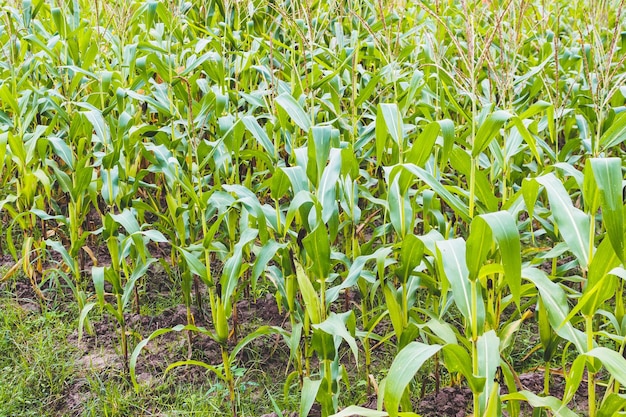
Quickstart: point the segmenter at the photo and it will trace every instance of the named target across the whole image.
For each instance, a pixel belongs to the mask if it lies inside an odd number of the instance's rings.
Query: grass
[[[25,309],[39,306],[31,302],[27,304],[19,302],[11,295],[4,292],[0,298],[0,416],[54,416],[64,400],[65,391],[75,380],[73,363],[75,348],[67,343],[67,338],[75,329],[72,320],[68,320],[68,315],[50,310],[42,313]]]
[[[228,388],[209,374],[196,376],[192,382],[182,382],[186,374],[182,368],[166,374],[154,374],[152,382],[144,384],[139,392],[135,392],[119,368],[119,353],[113,348],[100,348],[87,355],[79,349],[76,343],[77,314],[75,310],[63,312],[59,305],[46,306],[30,299],[17,299],[9,287],[16,281],[12,280],[2,285],[0,293],[0,417],[27,416],[80,416],[84,417],[163,416],[229,416],[230,411],[227,405]],[[296,410],[299,398],[293,390],[286,398],[283,392],[282,375],[269,373],[263,367],[263,357],[250,360],[251,369],[235,368],[234,373],[237,380],[239,408],[244,415],[259,416],[273,409],[272,398],[281,410]],[[152,313],[170,309],[177,300],[174,296],[168,299],[156,298],[153,304],[146,304],[145,308]],[[59,301],[62,306],[72,305]],[[181,349],[179,344],[171,349]],[[45,312],[38,312],[43,305]]]

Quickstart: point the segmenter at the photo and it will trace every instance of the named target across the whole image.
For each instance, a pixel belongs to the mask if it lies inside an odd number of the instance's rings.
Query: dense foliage
[[[625,247],[624,163],[626,132],[626,22],[622,1],[463,0],[407,1],[159,1],[2,1],[0,82],[0,214],[2,221],[1,249],[16,261],[4,279],[22,271],[38,291],[54,275],[63,275],[79,306],[81,331],[93,332],[89,314],[99,307],[119,321],[120,348],[133,381],[143,346],[170,330],[204,334],[220,343],[223,362],[204,365],[228,385],[233,413],[237,411],[232,370],[240,352],[253,338],[279,334],[291,351],[291,374],[285,380],[300,383],[302,416],[318,401],[325,417],[345,407],[339,396],[349,377],[341,353],[347,351],[365,371],[364,389],[378,389],[380,411],[358,411],[364,415],[381,416],[411,411],[412,379],[426,363],[471,387],[474,415],[518,415],[522,401],[562,416],[577,415],[567,406],[583,379],[588,386],[589,416],[609,416],[624,411],[626,316],[624,311]],[[159,331],[138,344],[128,339],[125,315],[137,302],[136,289],[158,262],[177,280],[188,310],[188,325]],[[566,374],[564,397],[538,396],[517,385],[517,370],[509,356],[521,326],[534,322],[546,370],[556,366]],[[248,334],[237,335],[236,301],[269,290],[290,319],[284,328],[263,326]],[[386,343],[397,352],[386,379],[371,387],[372,346]],[[212,328],[195,327],[192,304],[211,317]],[[389,331],[380,335],[380,323],[390,323]]]

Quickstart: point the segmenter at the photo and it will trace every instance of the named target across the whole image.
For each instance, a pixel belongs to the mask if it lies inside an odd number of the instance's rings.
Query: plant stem
[[[128,373],[129,369],[128,347],[127,342],[125,321],[124,318],[122,298],[122,294],[118,293],[116,295],[118,315],[119,315],[121,335],[121,342],[120,340],[121,345],[122,355],[124,359],[124,368],[126,373]]]
[[[588,401],[589,417],[596,417],[596,404],[595,381],[595,375],[588,366]],[[593,349],[593,316],[589,315],[590,316],[585,316],[585,321],[587,337],[587,350],[589,351]]]
[[[229,397],[231,405],[231,412],[233,417],[237,417],[237,410],[235,398],[235,392],[234,379],[230,367],[230,361],[228,353],[223,344],[221,347],[222,358],[224,367],[224,376],[227,381],[228,386],[229,390]]]

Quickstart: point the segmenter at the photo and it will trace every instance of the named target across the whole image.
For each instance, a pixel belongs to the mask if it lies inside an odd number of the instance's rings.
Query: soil
[[[415,411],[425,417],[463,417],[469,414],[472,406],[472,394],[470,388],[463,386],[447,387],[440,389],[438,393],[430,393],[420,400]],[[542,394],[544,387],[544,374],[542,370],[518,375],[521,385],[517,390],[526,390],[538,395]],[[579,387],[571,402],[568,404],[568,408],[575,410],[588,410],[587,397],[587,385],[583,382]],[[559,398],[563,397],[566,383],[565,378],[554,372],[551,376],[550,389],[550,395]],[[521,403],[521,409],[522,415],[531,415],[533,410],[527,403]],[[501,386],[501,396],[509,392],[506,386]],[[598,386],[598,396],[604,395],[602,389]]]
[[[107,314],[102,321],[93,322],[93,335],[84,333],[80,342],[76,331],[69,338],[69,343],[77,347],[76,366],[79,374],[72,384],[68,384],[63,402],[59,406],[59,415],[73,416],[81,414],[82,405],[92,394],[84,376],[89,372],[95,372],[105,379],[119,379],[120,383],[124,383],[124,361],[120,354],[118,324]],[[165,370],[169,364],[189,358],[217,366],[222,362],[220,345],[208,336],[199,333],[169,332],[146,345],[138,359],[136,373],[138,382],[143,385],[152,385],[162,383]],[[472,393],[466,386],[444,387],[437,392],[432,392],[415,401],[415,411],[425,417],[445,416],[458,417],[468,415],[472,405]],[[279,312],[274,297],[270,294],[255,300],[244,300],[236,303],[238,335],[247,334],[262,325],[278,326],[289,329],[289,320],[284,312]],[[265,337],[256,340],[240,353],[239,358],[246,368],[253,366],[265,371],[284,372],[290,353],[280,337]],[[156,330],[187,323],[187,309],[183,304],[166,309],[154,316],[131,314],[125,315],[131,348]],[[1,284],[0,288],[13,293],[23,309],[40,312],[42,303],[28,281],[12,280]],[[198,385],[214,380],[214,376],[200,366],[180,366],[168,372],[175,382]],[[150,303],[157,295],[168,296],[170,284],[161,276],[154,276],[147,280],[145,290],[142,294],[142,302]],[[543,371],[539,370],[519,375],[520,389],[526,389],[538,395],[543,391]],[[587,388],[584,382],[568,406],[575,410],[586,410]],[[565,386],[565,379],[557,373],[553,373],[550,394],[558,398],[562,397]],[[203,314],[195,307],[190,307],[196,326],[213,329],[209,314]],[[522,402],[522,415],[530,415],[533,408]],[[376,397],[361,406],[375,409]],[[316,403],[309,416],[316,417],[321,414]],[[358,300],[358,294],[351,294],[346,301],[354,302]],[[229,342],[231,348],[237,343],[233,333]],[[290,410],[282,413],[286,417],[298,415]],[[275,412],[260,417],[279,417]],[[500,394],[505,394],[508,390],[503,386]]]

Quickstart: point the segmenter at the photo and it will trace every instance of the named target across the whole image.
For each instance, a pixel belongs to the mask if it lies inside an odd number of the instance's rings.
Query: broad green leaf
[[[95,109],[82,112],[93,127],[95,133],[97,137],[102,144],[106,146],[111,142],[110,130],[103,117],[101,112]]]
[[[276,103],[290,116],[294,123],[300,127],[303,131],[308,132],[311,127],[311,122],[309,118],[300,105],[289,93],[284,93],[279,95],[276,99]]]
[[[265,325],[260,327],[247,335],[242,339],[236,345],[229,354],[231,363],[234,363],[239,353],[244,348],[250,343],[256,339],[263,336],[272,335],[281,335],[286,340],[288,340],[290,335],[287,331],[280,327],[276,326],[269,326]]]
[[[434,145],[441,130],[440,124],[437,122],[431,122],[426,126],[415,140],[411,148],[408,152],[406,160],[411,163],[423,168],[425,164],[431,155]]]
[[[568,317],[570,320],[576,312],[580,310],[586,316],[594,315],[604,302],[615,295],[617,282],[611,271],[621,263],[616,255],[609,237],[604,238],[598,247],[593,259],[590,265],[584,290],[582,296]]]
[[[102,187],[101,191],[102,197],[107,204],[111,206],[114,204],[119,194],[119,167],[116,165],[111,169],[102,168],[100,171],[102,178]]]
[[[85,323],[87,320],[87,316],[90,311],[97,305],[97,303],[91,302],[86,304],[85,304],[80,313],[78,329],[78,342],[80,343],[81,341]]]
[[[64,140],[56,136],[50,136],[46,139],[50,142],[55,153],[59,158],[65,162],[70,169],[74,169],[74,165],[75,159],[73,154],[71,150],[67,144]],[[2,158],[0,161],[4,160]]]
[[[406,324],[405,315],[402,309],[400,301],[397,298],[397,291],[388,283],[383,290],[385,298],[386,305],[393,328],[395,336],[399,339],[401,338],[407,323]]]
[[[281,167],[276,167],[270,180],[270,191],[272,198],[278,200],[284,196],[287,192],[291,184],[289,177],[286,175]]]
[[[615,380],[619,382],[622,386],[626,386],[626,359],[618,352],[605,347],[596,347],[585,354],[588,357],[595,358],[601,361],[604,366]]]
[[[505,395],[501,397],[501,401],[506,401],[517,400],[526,401],[533,407],[537,407],[548,408],[557,417],[578,417],[578,415],[568,408],[566,406],[562,401],[553,396],[541,397],[529,391],[525,390]]]
[[[527,144],[536,161],[540,164],[542,163],[541,158],[537,150],[536,141],[532,134],[531,134],[526,126],[523,121],[519,117],[513,116],[511,119],[520,134],[524,140]]]
[[[500,363],[500,341],[494,330],[490,330],[479,337],[477,341],[478,365],[478,376],[485,379],[485,386],[480,396],[480,410],[479,415],[482,415],[487,408],[489,397],[493,387],[497,369]]]
[[[5,159],[7,148],[9,132],[2,132],[4,133],[0,133],[0,164],[3,168],[6,166]],[[2,168],[0,168],[0,173],[2,172]]]
[[[319,298],[312,284],[300,263],[294,260],[296,268],[296,275],[301,294],[305,304],[306,312],[309,316],[313,324],[319,324],[322,320],[322,313],[320,309],[320,303]]]
[[[625,262],[624,225],[622,183],[623,178],[622,171],[622,162],[621,158],[592,158],[590,161],[593,172],[600,195],[600,203],[602,211],[602,217],[605,228],[615,252],[621,261]]]
[[[412,379],[425,362],[442,349],[442,345],[428,345],[418,342],[412,342],[402,349],[394,359],[387,375],[384,393],[384,400],[387,411],[391,417],[399,416],[398,412],[401,400],[407,386]]]
[[[119,214],[108,214],[112,219],[123,227],[129,235],[139,232],[140,228],[139,224],[135,215],[131,209],[125,209]]]
[[[331,303],[337,300],[341,291],[356,285],[359,279],[363,277],[363,271],[367,262],[373,260],[382,259],[383,261],[389,257],[393,249],[390,247],[379,247],[373,254],[360,256],[356,258],[350,267],[347,275],[344,281],[339,285],[328,289],[326,293],[326,299],[327,303]]]
[[[600,194],[598,186],[593,171],[591,163],[586,164],[583,170],[583,185],[582,189],[584,202],[584,206],[585,212],[590,213],[597,213],[600,206]]]
[[[567,404],[574,396],[577,392],[584,375],[585,367],[587,359],[584,355],[578,355],[572,363],[569,371],[566,375],[566,384],[563,396],[563,401]]]
[[[350,333],[346,327],[346,323],[351,317],[354,321],[353,311],[349,311],[344,313],[338,314],[331,312],[327,319],[320,323],[312,326],[314,329],[318,329],[332,336],[336,339],[339,338],[345,340],[348,344],[354,357],[356,363],[358,364],[358,348],[354,336]],[[339,343],[335,342],[337,349]]]
[[[239,240],[235,245],[233,252],[224,264],[222,274],[220,281],[222,288],[222,299],[224,303],[226,315],[229,316],[231,312],[232,304],[231,298],[238,284],[241,277],[240,273],[243,261],[244,248],[248,246],[258,235],[258,229],[248,228],[243,231],[243,232]]]
[[[478,284],[473,286],[469,278],[469,272],[467,268],[466,255],[466,242],[461,238],[436,242],[438,253],[438,263],[450,285],[456,306],[467,321],[472,329],[478,331],[477,335],[481,333],[485,315],[482,292]],[[473,300],[477,302],[473,306]]]
[[[604,147],[602,148],[606,150],[614,147],[626,140],[626,112],[623,112],[616,116],[611,125],[604,133],[600,139],[600,144]]]
[[[327,229],[324,224],[320,222],[317,227],[302,240],[302,242],[312,263],[311,270],[316,278],[322,280],[326,280],[330,271],[331,266],[330,249],[330,241]]]
[[[337,193],[337,185],[341,170],[341,154],[339,149],[333,149],[330,154],[330,159],[328,165],[324,168],[319,182],[319,186],[317,192],[318,199],[322,205],[322,218],[324,223],[328,223],[332,218],[338,216]],[[331,230],[331,235],[333,234]]]
[[[410,232],[413,226],[413,212],[408,193],[406,190],[401,189],[400,182],[400,175],[397,175],[393,180],[389,188],[387,199],[388,201],[389,213],[389,217],[393,227],[396,232],[401,239]]]
[[[485,206],[486,210],[490,212],[498,210],[499,199],[494,194],[493,185],[489,180],[483,170],[475,169],[474,173],[476,189],[476,195],[479,203]],[[464,175],[468,178],[471,176],[472,169],[471,165],[473,162],[466,151],[459,147],[455,147],[451,153],[450,162],[451,166],[460,173]]]
[[[122,297],[122,307],[125,309],[133,293],[136,282],[147,273],[152,263],[153,263],[157,260],[153,258],[149,258],[146,263],[140,262],[136,265],[135,265],[129,278],[126,282],[124,286],[124,291]]]
[[[261,249],[256,258],[253,268],[251,277],[252,281],[256,281],[261,275],[267,266],[269,262],[273,259],[276,253],[279,249],[283,249],[287,247],[287,244],[281,244],[273,240],[269,240]]]
[[[92,278],[97,298],[101,307],[103,307],[105,302],[104,294],[105,272],[105,267],[97,267],[93,266],[92,269]]]
[[[308,416],[317,395],[322,382],[321,380],[312,380],[308,377],[305,377],[303,381],[299,414],[300,417],[306,417]]]
[[[351,417],[355,416],[368,417],[386,417],[390,415],[387,412],[383,411],[374,410],[367,408],[352,405],[352,406],[347,407],[341,411],[337,413],[331,415],[330,417]]]
[[[470,236],[467,242],[467,255],[470,279],[475,279],[486,256],[485,250],[488,252],[492,242],[488,240],[491,236],[500,249],[502,262],[504,269],[507,283],[515,301],[519,306],[521,294],[521,247],[519,234],[514,217],[506,211],[486,214],[477,216],[472,222]],[[476,228],[477,238],[471,238]],[[492,233],[486,232],[487,227]]]
[[[466,349],[459,345],[455,344],[446,344],[443,348],[444,363],[449,372],[452,373],[459,372],[464,376],[472,392],[476,394],[483,392],[485,389],[485,385],[486,377],[474,375],[472,371],[472,360]]]
[[[74,263],[74,259],[70,255],[68,251],[61,242],[55,241],[48,238],[45,242],[47,246],[48,246],[60,254],[63,260],[67,266],[72,267]],[[75,279],[79,279],[76,276]]]
[[[610,417],[623,416],[626,409],[626,396],[623,394],[610,393],[608,396],[603,399],[601,405],[597,411],[597,417]]]
[[[473,158],[475,158],[488,147],[489,143],[495,138],[503,124],[511,118],[511,114],[502,110],[497,110],[489,115],[481,125],[476,133],[475,141],[472,146],[472,150],[471,154]]]
[[[578,260],[581,267],[585,270],[588,266],[589,259],[590,225],[590,217],[578,209],[574,207],[563,185],[554,174],[551,173],[535,179],[546,189],[550,203],[551,212],[554,219],[564,240]]]
[[[268,155],[272,155],[274,160],[276,158],[274,145],[268,136],[266,132],[259,124],[256,118],[252,116],[244,116],[241,120],[247,129],[264,149]]]
[[[318,186],[323,171],[330,154],[331,149],[332,127],[330,126],[313,126],[309,132],[309,137],[307,143],[308,159],[306,172],[309,178],[312,182],[314,186]]]
[[[403,284],[405,284],[415,268],[421,263],[425,248],[423,242],[418,237],[411,233],[410,233],[403,237],[400,252],[400,263],[396,271],[400,278]]]
[[[488,223],[478,216],[472,220],[469,236],[466,243],[466,258],[470,281],[478,279],[479,272],[492,249],[494,242],[492,230]]]
[[[464,221],[469,222],[470,220],[468,207],[456,196],[449,191],[431,174],[425,170],[412,164],[402,164],[393,168],[390,175],[390,181],[402,170],[406,170],[424,182],[430,187],[454,210],[455,214],[461,217]]]
[[[387,144],[387,139],[389,135],[402,152],[403,148],[404,137],[403,132],[403,122],[397,103],[382,103],[377,106],[376,123],[376,148],[377,164],[380,165],[383,161],[383,155],[388,153]]]
[[[556,283],[550,280],[544,272],[535,268],[524,268],[522,271],[522,276],[533,283],[537,288],[541,296],[548,315],[549,322],[552,327],[559,336],[573,343],[579,353],[584,353],[587,349],[586,335],[582,332],[573,327],[570,321],[566,320],[569,313],[569,308],[566,295],[563,289]]]

